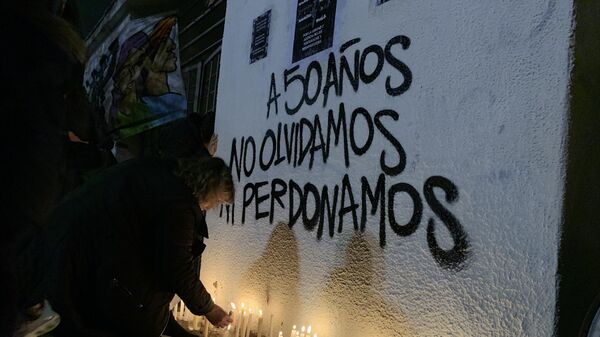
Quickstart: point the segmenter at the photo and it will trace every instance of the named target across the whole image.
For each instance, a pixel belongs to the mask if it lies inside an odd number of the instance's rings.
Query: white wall
[[[218,155],[229,162],[233,143],[252,136],[259,149],[268,128],[277,132],[278,122],[289,125],[305,117],[312,122],[317,114],[326,129],[328,109],[333,109],[336,119],[339,103],[345,104],[348,126],[353,109],[363,106],[372,118],[383,108],[397,111],[399,120],[386,117],[379,119],[406,151],[406,166],[398,176],[385,175],[386,190],[400,182],[413,187],[423,205],[416,231],[406,236],[397,235],[390,225],[386,191],[385,246],[381,247],[380,213],[368,217],[364,233],[354,230],[351,212],[344,216],[342,231],[330,237],[325,221],[322,239],[317,240],[317,229],[308,232],[301,219],[291,229],[281,224],[289,221],[288,193],[283,198],[284,208],[275,203],[273,225],[268,217],[255,220],[255,199],[246,209],[246,221],[241,222],[244,189],[249,184],[266,181],[258,196],[270,194],[272,179],[293,180],[302,187],[309,181],[320,190],[327,184],[330,191],[348,174],[361,217],[361,177],[365,175],[373,189],[382,169],[379,161],[382,150],[391,166],[400,158],[392,145],[375,126],[372,144],[362,157],[350,152],[348,169],[344,164],[343,147],[333,145],[326,164],[318,151],[311,170],[307,161],[295,168],[285,161],[263,172],[258,166],[238,182],[233,224],[217,211],[209,215],[210,239],[203,258],[201,278],[212,292],[217,281],[217,303],[244,302],[274,314],[277,332],[281,323],[287,332],[292,324],[309,325],[321,336],[552,336],[554,322],[558,237],[560,226],[564,171],[563,143],[566,131],[572,1],[565,0],[493,1],[391,1],[376,7],[373,1],[338,0],[333,47],[293,64],[291,60],[297,1],[241,0],[228,2],[218,95],[216,127],[220,142]],[[294,84],[284,91],[284,70],[300,65],[295,74],[304,74],[311,61],[319,61],[325,77],[330,51],[338,65],[343,54],[352,66],[354,52],[375,44],[384,48],[391,38],[404,34],[410,41],[408,48],[392,47],[391,53],[409,68],[413,79],[407,91],[395,97],[385,92],[386,77],[390,76],[392,87],[402,83],[404,76],[387,61],[376,80],[353,91],[346,78],[342,95],[338,97],[332,91],[324,108],[322,94],[313,105],[304,104],[294,116],[285,113],[284,102],[295,105],[301,92]],[[431,218],[435,224],[435,237],[443,250],[456,246],[448,229],[457,226],[433,211],[435,202],[425,198],[424,183],[432,176],[442,176],[457,187],[457,199],[447,201],[442,188],[434,188],[434,199],[461,224],[465,246],[453,264],[440,260],[428,243],[427,230]],[[272,10],[268,57],[250,65],[249,60],[253,18]],[[399,225],[409,222],[414,206],[406,193],[397,193],[393,210]],[[267,113],[272,72],[275,77],[279,111]],[[368,134],[363,118],[356,123],[356,143],[363,144]],[[354,37],[362,40],[341,54],[340,45]],[[367,58],[367,70],[375,69],[374,54]],[[269,211],[271,198],[259,205],[259,211]],[[313,75],[309,92],[318,85]],[[309,217],[315,208],[309,203]]]

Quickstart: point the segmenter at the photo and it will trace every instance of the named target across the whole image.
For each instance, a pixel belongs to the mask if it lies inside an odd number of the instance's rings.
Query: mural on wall
[[[278,178],[267,181],[248,182],[242,187],[241,224],[245,223],[248,217],[253,216],[255,220],[266,218],[273,224],[275,207],[287,208],[289,216],[286,222],[291,228],[300,221],[307,231],[315,231],[318,240],[325,234],[331,237],[344,230],[344,224],[350,222],[354,230],[364,232],[369,208],[371,215],[379,214],[379,245],[384,248],[388,239],[388,227],[397,238],[414,234],[423,221],[423,209],[428,206],[438,218],[425,219],[427,226],[427,243],[432,256],[439,265],[446,269],[461,270],[471,252],[467,233],[457,216],[449,209],[459,198],[458,187],[446,176],[430,176],[419,187],[403,182],[391,183],[388,179],[401,175],[407,165],[406,153],[400,141],[390,130],[399,119],[399,113],[391,108],[371,112],[367,106],[351,107],[342,102],[338,106],[327,110],[326,116],[317,114],[310,118],[302,117],[298,122],[278,123],[277,128],[266,130],[261,140],[250,136],[234,137],[231,144],[230,165],[239,182],[242,177],[250,178],[255,170],[267,172],[273,168],[287,165],[290,169],[306,167],[311,171],[316,161],[326,165],[333,148],[342,148],[345,168],[351,168],[350,155],[361,156],[371,151],[380,151],[379,164],[380,173],[376,181],[370,181],[363,175],[359,184],[352,183],[349,175],[345,174],[337,185],[319,185],[309,182],[301,186],[293,179],[285,180]],[[330,52],[325,66],[315,59],[303,70],[298,64],[284,70],[282,74],[271,73],[265,119],[277,118],[279,114],[296,115],[303,106],[312,106],[322,102],[321,107],[326,110],[329,94],[341,97],[349,90],[358,93],[361,88],[372,83],[380,76],[385,76],[385,85],[380,89],[392,97],[400,96],[411,87],[413,72],[401,59],[401,55],[391,52],[395,45],[406,51],[412,42],[408,36],[398,35],[389,39],[385,45],[372,44],[360,49],[362,38],[354,38],[342,44],[338,53]],[[412,214],[406,223],[397,222],[396,197],[407,195],[412,203]],[[436,230],[439,225],[447,227],[454,244],[449,250],[439,246]],[[395,150],[394,154],[387,153],[372,141],[377,134],[383,137]],[[293,101],[280,97],[293,91],[299,92],[299,100]],[[392,66],[397,73],[382,75],[384,64]],[[440,200],[434,192],[437,188],[444,192],[446,201]],[[376,59],[375,68],[365,66],[368,58]],[[315,81],[316,88],[309,90],[308,84]],[[226,206],[226,216],[228,222],[230,210]],[[352,46],[355,53],[346,53]],[[231,222],[235,214],[231,209]],[[316,206],[311,210],[309,204]]]
[[[115,37],[107,39],[108,43],[100,48],[91,58],[86,70],[85,81],[87,91],[96,108],[103,112],[111,133],[117,138],[125,138],[184,116],[186,107],[186,101],[178,61],[177,32],[177,23],[175,17],[153,17],[141,19],[128,20],[112,33]]]
[[[119,48],[118,40],[114,40],[109,46],[107,52],[101,55],[95,68],[93,68],[89,74],[89,78],[85,80],[85,86],[88,91],[88,95],[92,104],[97,111],[104,111],[104,102],[106,99],[105,90],[104,90],[111,78],[112,74],[113,74]]]

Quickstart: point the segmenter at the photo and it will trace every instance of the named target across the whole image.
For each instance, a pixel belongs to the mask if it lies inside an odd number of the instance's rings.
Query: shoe
[[[42,311],[41,315],[37,319],[29,321],[23,323],[19,329],[14,335],[13,337],[36,337],[41,336],[53,330],[59,325],[60,321],[60,315],[53,311],[48,301],[45,301]]]

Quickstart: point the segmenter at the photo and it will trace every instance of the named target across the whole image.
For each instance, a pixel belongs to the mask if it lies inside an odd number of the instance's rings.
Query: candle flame
[[[228,324],[227,329],[228,330],[230,330],[231,326],[231,324]],[[316,335],[315,334],[315,336],[316,336]]]
[[[283,333],[282,335],[282,331],[279,331],[279,332],[278,336],[281,337],[282,337]]]
[[[259,309],[259,315],[262,316],[263,315],[263,311]]]
[[[310,334],[311,332],[311,326],[309,325],[307,329],[307,334]]]
[[[317,336],[316,332],[313,337],[317,337]]]
[[[306,331],[305,330],[305,326],[302,326],[301,329],[302,332]]]
[[[242,310],[245,306],[245,305],[242,301],[241,306]]]
[[[293,325],[293,330],[297,329],[296,328],[296,325]]]
[[[233,310],[236,310],[236,306],[235,303],[231,302],[231,306]]]

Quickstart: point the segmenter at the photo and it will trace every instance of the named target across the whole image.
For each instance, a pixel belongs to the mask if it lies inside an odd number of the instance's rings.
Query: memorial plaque
[[[298,0],[293,50],[293,63],[298,61],[332,46],[336,11],[336,0]]]
[[[250,63],[253,63],[267,56],[268,40],[270,26],[271,10],[270,10],[253,20],[253,25],[252,40],[250,58]]]

